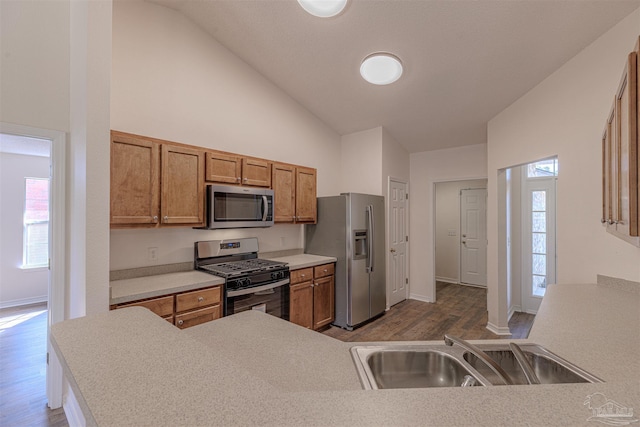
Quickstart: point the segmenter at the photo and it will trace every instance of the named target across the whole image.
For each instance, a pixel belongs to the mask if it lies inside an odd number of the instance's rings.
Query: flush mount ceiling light
[[[385,85],[390,84],[399,79],[403,71],[403,67],[399,58],[392,54],[384,52],[378,52],[367,56],[363,61],[360,67],[360,73],[367,82],[377,85]]]
[[[347,0],[298,0],[298,2],[309,14],[319,17],[326,18],[338,15],[346,7]]]

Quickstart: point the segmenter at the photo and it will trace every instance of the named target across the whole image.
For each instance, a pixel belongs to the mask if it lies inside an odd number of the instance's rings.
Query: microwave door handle
[[[374,270],[374,240],[375,236],[374,234],[375,222],[373,210],[373,206],[368,204],[367,208],[368,218],[368,249],[367,268],[367,272],[372,273]]]
[[[265,195],[262,196],[263,206],[263,211],[262,220],[263,222],[267,220],[268,208],[268,197]]]

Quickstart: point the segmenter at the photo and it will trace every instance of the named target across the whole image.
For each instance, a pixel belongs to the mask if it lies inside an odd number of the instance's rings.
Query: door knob
[[[393,248],[391,248],[390,251],[391,253],[395,253],[397,251]]]

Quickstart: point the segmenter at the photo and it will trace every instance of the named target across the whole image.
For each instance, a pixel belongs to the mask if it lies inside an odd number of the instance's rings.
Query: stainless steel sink
[[[351,353],[364,389],[451,387],[460,387],[463,383],[468,384],[469,376],[473,378],[470,385],[481,386],[503,385],[503,381],[473,354],[458,346],[434,345],[407,345],[390,344],[377,346],[355,346],[351,348]],[[542,384],[601,382],[601,380],[540,346],[533,344],[520,344],[521,348]],[[486,344],[477,346],[498,363],[512,379],[514,384],[528,384],[516,359],[507,344]]]
[[[588,383],[601,382],[601,380],[587,372],[538,345],[522,344],[521,348],[533,370],[542,384],[579,383]],[[504,369],[515,384],[528,384],[524,374],[512,351],[507,348],[484,346],[483,350]],[[466,361],[483,376],[493,384],[500,385],[500,381],[494,373],[472,353],[465,352],[463,356]]]
[[[406,388],[449,387],[459,387],[465,380],[466,375],[474,378],[474,386],[486,385],[485,382],[467,362],[450,347],[442,346],[427,346],[395,345],[391,344],[382,346],[356,346],[351,348],[352,357],[355,363],[362,385],[366,389]]]
[[[398,351],[375,351],[366,361],[377,388],[415,388],[460,386],[471,372],[461,363],[456,359],[442,352],[429,350],[425,351],[400,350]]]

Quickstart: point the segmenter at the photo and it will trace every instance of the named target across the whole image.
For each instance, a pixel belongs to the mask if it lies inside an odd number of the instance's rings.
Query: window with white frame
[[[49,263],[49,179],[45,178],[25,178],[25,204],[23,220],[23,268],[30,268],[47,267]]]

